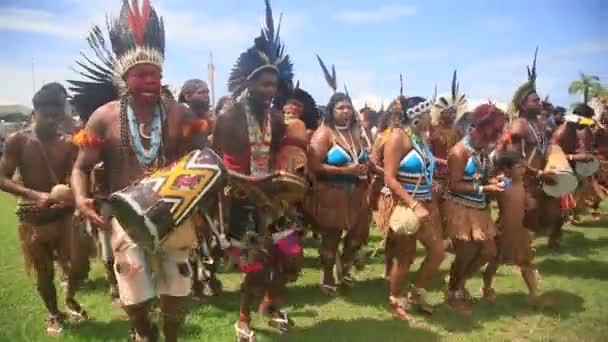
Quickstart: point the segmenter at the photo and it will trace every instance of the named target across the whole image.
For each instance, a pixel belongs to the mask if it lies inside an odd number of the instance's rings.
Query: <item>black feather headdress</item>
[[[532,93],[536,92],[536,78],[537,80],[536,65],[537,59],[538,47],[536,47],[532,64],[532,67],[528,66],[527,67],[528,80],[517,89],[513,97],[510,105],[511,107],[509,111],[515,113],[519,111],[519,107],[526,97]]]
[[[151,5],[149,0],[144,0],[140,8],[137,0],[132,0],[131,5],[128,0],[123,0],[120,16],[114,19],[107,19],[106,23],[109,39],[109,43],[99,26],[94,26],[89,33],[86,40],[94,56],[81,53],[82,60],[75,63],[80,67],[76,70],[85,80],[69,80],[72,97],[71,102],[83,121],[87,121],[92,112],[101,106],[117,98],[127,90],[122,78],[129,69],[138,64],[152,64],[162,68],[165,52],[165,35],[163,22]]]
[[[332,65],[332,70],[331,74],[323,61],[319,55],[317,55],[317,58],[320,65],[322,69],[324,76],[325,79],[330,88],[332,89],[334,93],[337,92],[337,78],[336,74],[335,67],[336,66]]]
[[[280,81],[293,80],[293,65],[288,55],[285,53],[283,44],[281,44],[279,35],[280,31],[281,19],[279,19],[279,24],[275,31],[273,15],[269,0],[265,0],[266,10],[266,27],[261,29],[261,34],[254,41],[254,45],[240,55],[232,69],[229,77],[228,86],[229,91],[233,94],[233,97],[237,97],[245,90],[247,81],[249,80],[260,71],[271,69],[277,71]]]

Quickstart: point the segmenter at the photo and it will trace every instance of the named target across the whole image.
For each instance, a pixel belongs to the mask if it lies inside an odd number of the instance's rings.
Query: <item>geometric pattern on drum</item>
[[[207,149],[203,150],[196,150],[191,152],[176,163],[169,167],[158,171],[152,174],[141,182],[142,185],[148,185],[152,186],[155,193],[160,197],[159,202],[164,202],[165,205],[169,205],[172,221],[175,226],[179,226],[183,221],[191,215],[196,206],[205,195],[211,190],[223,173],[219,157],[210,150]]]

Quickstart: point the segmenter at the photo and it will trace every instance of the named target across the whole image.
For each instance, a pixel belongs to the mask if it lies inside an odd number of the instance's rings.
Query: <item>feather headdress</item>
[[[152,64],[162,68],[165,54],[165,34],[163,20],[158,15],[148,0],[144,0],[140,8],[137,0],[123,0],[120,16],[114,19],[107,18],[106,23],[110,45],[99,26],[95,25],[89,33],[86,39],[88,44],[94,55],[81,53],[83,60],[75,62],[79,67],[77,71],[86,80],[69,80],[70,85],[69,89],[73,94],[71,102],[83,121],[87,121],[92,112],[104,104],[116,99],[127,90],[122,77],[134,66],[140,64]]]
[[[510,105],[510,112],[514,113],[518,112],[522,103],[526,98],[529,95],[536,92],[536,82],[537,76],[536,67],[538,48],[536,46],[533,62],[531,67],[527,65],[528,80],[523,84],[519,86],[515,92]]]
[[[228,88],[234,97],[238,97],[247,87],[247,81],[249,80],[260,71],[269,69],[274,70],[278,73],[279,79],[283,81],[293,79],[293,65],[289,56],[285,54],[284,47],[279,38],[281,18],[279,20],[279,24],[275,31],[273,15],[269,0],[265,0],[266,9],[265,28],[262,28],[260,35],[254,41],[254,45],[240,55],[232,69],[229,77]]]
[[[431,117],[434,125],[438,123],[442,112],[448,110],[454,110],[456,113],[456,120],[462,116],[467,108],[467,101],[465,93],[460,93],[459,88],[459,83],[457,80],[457,72],[458,71],[454,70],[453,76],[451,84],[451,89],[450,94],[445,95],[441,96],[437,99],[435,99],[433,108],[431,111]]]
[[[337,91],[337,78],[335,69],[335,65],[331,65],[331,74],[325,64],[319,55],[317,55],[317,59],[321,67],[326,81],[329,86],[333,91],[335,94]]]

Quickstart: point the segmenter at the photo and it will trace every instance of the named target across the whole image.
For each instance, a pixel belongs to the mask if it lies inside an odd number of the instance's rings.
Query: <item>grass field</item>
[[[358,273],[356,286],[336,299],[329,299],[320,294],[317,287],[319,272],[315,268],[317,251],[311,244],[306,250],[306,267],[298,283],[291,286],[287,297],[288,309],[298,326],[287,336],[281,336],[267,328],[263,319],[256,316],[254,321],[259,341],[463,341],[608,341],[608,220],[585,227],[566,226],[563,250],[559,253],[548,252],[545,239],[537,239],[538,254],[536,262],[543,276],[542,289],[556,296],[559,300],[554,308],[540,312],[529,309],[523,280],[508,267],[501,267],[496,280],[497,302],[494,306],[481,302],[476,303],[472,318],[459,316],[443,305],[442,282],[451,259],[446,260],[431,287],[431,301],[438,306],[432,319],[415,314],[417,322],[412,325],[393,320],[387,310],[387,284],[380,276],[383,269],[381,256],[376,257],[365,271]],[[14,213],[15,200],[4,194],[0,194],[0,302],[0,341],[126,341],[128,330],[127,320],[120,309],[110,307],[102,266],[97,260],[93,262],[92,283],[78,293],[81,303],[90,313],[93,320],[76,325],[68,324],[61,338],[47,338],[44,334],[44,309],[35,289],[34,281],[25,274],[18,241]],[[237,317],[239,274],[221,274],[227,291],[219,297],[210,299],[207,305],[191,304],[184,331],[184,341],[234,341],[232,326]],[[482,282],[478,277],[469,282],[468,289],[477,296]],[[376,245],[380,238],[374,235],[371,244]]]

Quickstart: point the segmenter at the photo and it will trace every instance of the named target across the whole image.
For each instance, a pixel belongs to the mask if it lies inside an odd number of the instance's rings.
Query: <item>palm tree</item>
[[[581,72],[580,75],[580,79],[572,82],[568,89],[569,94],[572,95],[582,93],[584,98],[584,103],[587,104],[591,97],[590,95],[597,94],[601,89],[601,85],[599,81],[599,77],[594,75],[587,75]]]

